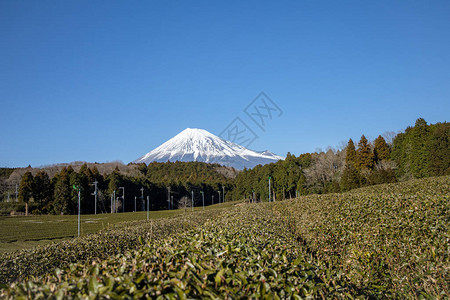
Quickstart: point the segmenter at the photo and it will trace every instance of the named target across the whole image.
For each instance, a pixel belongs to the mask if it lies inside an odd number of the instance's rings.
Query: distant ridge
[[[196,161],[210,163],[216,163],[237,169],[252,168],[257,165],[262,164],[262,165],[275,162],[284,158],[269,151],[258,152],[251,150],[232,142],[223,139],[203,129],[197,129],[187,128],[177,135],[153,150],[132,162],[137,163],[163,162],[172,161],[170,162],[180,161]]]

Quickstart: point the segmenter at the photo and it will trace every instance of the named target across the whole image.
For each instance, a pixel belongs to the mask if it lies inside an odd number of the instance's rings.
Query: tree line
[[[51,214],[74,214],[77,209],[78,192],[73,186],[81,187],[81,209],[83,214],[93,214],[95,209],[93,181],[98,181],[97,212],[109,212],[114,208],[119,211],[145,210],[146,195],[150,197],[151,209],[159,209],[176,208],[183,197],[191,198],[194,190],[194,205],[203,205],[202,191],[206,205],[219,202],[220,193],[223,201],[224,190],[226,200],[241,199],[245,198],[266,202],[269,198],[268,182],[271,177],[271,199],[276,200],[297,197],[301,195],[347,191],[351,189],[369,185],[407,180],[407,179],[450,174],[450,124],[446,122],[428,125],[425,120],[420,118],[415,124],[388,141],[381,135],[371,142],[363,134],[357,144],[350,138],[344,149],[301,154],[297,157],[289,152],[284,160],[239,171],[223,166],[198,162],[176,162],[141,164],[130,164],[125,168],[116,166],[112,172],[100,174],[96,165],[89,166],[85,163],[76,171],[69,165],[64,167],[51,178],[46,171],[41,170],[33,175],[30,169],[25,172],[20,180],[19,200],[25,203],[34,202],[32,213]],[[12,173],[12,169],[3,169],[1,174],[8,175]],[[117,201],[112,206],[110,197],[115,195]],[[125,190],[125,202],[122,196]]]
[[[414,127],[408,127],[404,132],[397,134],[389,144],[384,137],[380,135],[371,143],[363,134],[356,146],[351,138],[344,149],[340,150],[329,149],[326,151],[302,154],[297,157],[288,153],[285,160],[263,166],[259,165],[252,169],[245,169],[239,173],[234,182],[234,197],[239,198],[255,199],[266,202],[269,198],[268,178],[271,177],[272,193],[272,200],[278,200],[303,195],[346,191],[363,186],[407,180],[407,179],[450,174],[450,124],[446,122],[428,125],[424,119],[419,118],[416,122]]]
[[[138,165],[139,174],[132,176],[121,173],[117,167],[109,174],[100,174],[95,166],[91,168],[84,163],[77,173],[70,165],[64,168],[51,179],[45,171],[39,171],[34,177],[31,171],[26,171],[22,177],[19,188],[19,200],[27,204],[32,200],[34,209],[31,213],[38,214],[76,214],[78,205],[78,188],[80,188],[81,210],[82,214],[93,214],[96,210],[94,197],[95,187],[93,183],[97,181],[97,211],[105,213],[113,211],[125,212],[146,210],[146,200],[149,195],[151,210],[174,208],[178,206],[180,199],[184,196],[192,197],[192,191],[194,191],[194,206],[203,205],[203,198],[206,206],[219,201],[219,193],[222,193],[221,203],[223,200],[223,191],[229,191],[232,186],[231,178],[227,177],[218,170],[228,170],[220,165],[197,162],[169,162],[167,163],[152,163],[147,166],[143,164]],[[204,199],[200,192],[204,193]]]

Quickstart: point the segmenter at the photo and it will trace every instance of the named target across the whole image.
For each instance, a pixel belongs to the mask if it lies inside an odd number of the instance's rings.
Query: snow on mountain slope
[[[251,150],[232,142],[227,141],[205,130],[188,128],[161,145],[133,162],[138,164],[143,162],[147,164],[154,161],[158,162],[195,161],[210,163],[217,163],[222,165],[234,167],[235,169],[252,168],[259,164],[265,164],[275,162],[284,158],[274,154],[269,151],[259,152]]]

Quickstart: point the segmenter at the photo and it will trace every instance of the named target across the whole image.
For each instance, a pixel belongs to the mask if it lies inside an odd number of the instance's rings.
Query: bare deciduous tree
[[[386,131],[388,132],[384,132],[382,135],[386,142],[389,146],[392,146],[394,138],[396,137],[397,133],[392,131]]]
[[[185,213],[187,209],[188,208],[192,207],[192,200],[189,198],[185,196],[181,198],[178,203],[178,209],[184,209]]]
[[[307,181],[307,184],[311,185],[318,182],[331,182],[337,173],[338,174],[342,170],[344,166],[345,156],[345,152],[341,151],[337,151],[330,148],[328,148],[327,152],[322,152],[318,154],[313,154],[313,162],[310,168],[304,170]]]

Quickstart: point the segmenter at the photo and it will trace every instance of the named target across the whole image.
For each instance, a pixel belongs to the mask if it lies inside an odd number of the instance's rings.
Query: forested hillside
[[[301,154],[297,157],[288,153],[286,159],[269,165],[259,166],[239,173],[234,182],[234,196],[265,201],[269,199],[268,181],[271,176],[272,199],[277,200],[294,197],[297,195],[316,194],[345,191],[364,186],[402,181],[409,179],[450,174],[450,123],[445,122],[429,125],[422,119],[418,119],[414,127],[408,127],[403,133],[399,133],[392,141],[387,142],[383,136],[379,135],[374,141],[368,141],[364,134],[356,145],[351,138],[344,150],[336,150],[330,149],[326,152]]]
[[[187,195],[191,196],[194,190],[194,202],[196,206],[204,203],[200,191],[205,194],[205,205],[210,205],[214,199],[216,204],[219,200],[219,193],[231,190],[233,179],[236,173],[234,169],[218,165],[195,162],[176,162],[174,163],[158,163],[130,165],[125,168],[117,166],[109,173],[100,174],[96,165],[89,167],[85,162],[76,172],[71,165],[62,167],[60,172],[51,177],[43,170],[27,168],[22,176],[20,181],[18,198],[21,203],[30,204],[30,212],[36,214],[73,214],[77,212],[78,191],[72,187],[81,187],[81,210],[83,214],[95,213],[94,188],[93,182],[97,181],[97,212],[109,212],[113,209],[118,212],[140,210],[145,210],[145,201],[149,195],[152,210],[159,209],[176,208],[180,198]],[[112,206],[111,198],[116,200]],[[171,198],[169,203],[169,189]],[[223,196],[219,201],[223,202]],[[123,197],[125,191],[125,201]]]

